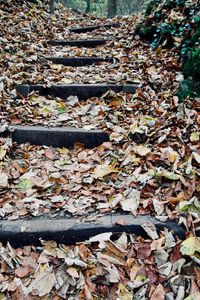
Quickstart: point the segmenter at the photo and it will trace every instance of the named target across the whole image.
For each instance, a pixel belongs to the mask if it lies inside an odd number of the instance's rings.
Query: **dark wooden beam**
[[[50,61],[55,64],[63,64],[61,65],[76,67],[80,66],[84,66],[101,63],[105,62],[109,63],[113,63],[118,61],[113,58],[108,58],[90,57],[45,57],[46,60]]]
[[[76,96],[81,100],[85,100],[91,97],[99,97],[103,95],[106,91],[112,90],[116,92],[116,93],[123,92],[127,93],[134,94],[138,86],[138,84],[131,84],[118,85],[114,84],[81,84],[53,85],[50,87],[44,87],[46,86],[40,84],[36,85],[29,85],[27,84],[17,85],[16,88],[17,95],[20,95],[24,97],[27,97],[30,92],[34,91],[39,92],[40,95],[46,96],[50,95],[51,96],[59,97],[63,99],[67,99],[68,97],[72,95]]]
[[[59,127],[51,128],[40,126],[14,126],[10,132],[8,128],[8,130],[2,134],[6,136],[10,135],[13,141],[19,144],[28,143],[35,145],[43,145],[57,147],[61,147],[72,148],[76,143],[80,143],[85,145],[85,147],[89,148],[93,148],[100,145],[104,142],[109,141],[109,135],[101,130],[87,130],[70,127]]]
[[[70,28],[69,27],[70,32],[76,33],[80,33],[91,32],[98,29],[103,28],[108,29],[114,27],[119,27],[120,24],[118,23],[112,23],[110,24],[103,24],[88,26],[84,27]]]
[[[110,215],[105,215],[99,218],[99,222],[97,224],[86,222],[81,222],[72,217],[69,217],[54,219],[47,218],[23,220],[16,220],[12,221],[6,220],[0,221],[0,241],[5,244],[9,241],[13,247],[21,247],[27,245],[34,245],[36,246],[40,244],[39,239],[48,240],[53,240],[59,243],[69,244],[73,244],[84,241],[95,235],[108,232],[112,232],[114,234],[120,234],[125,232],[142,236],[147,238],[147,235],[141,226],[148,221],[154,224],[158,231],[164,230],[166,228],[179,238],[184,239],[185,235],[185,231],[183,227],[175,222],[176,221],[161,222],[150,216],[139,216],[135,217],[130,214],[108,214]],[[120,223],[124,225],[116,225]]]
[[[55,46],[57,45],[66,46],[83,47],[89,47],[91,48],[99,46],[104,44],[109,40],[103,39],[95,39],[91,40],[53,40],[49,41],[50,44]]]

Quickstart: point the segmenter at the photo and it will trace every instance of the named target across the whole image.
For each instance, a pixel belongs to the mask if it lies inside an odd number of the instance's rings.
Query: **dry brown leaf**
[[[20,278],[26,277],[28,275],[32,272],[33,272],[33,268],[30,266],[22,266],[24,267],[19,267],[15,269],[15,274]]]
[[[164,300],[165,298],[165,291],[162,285],[160,283],[155,289],[152,294],[150,300]]]
[[[106,247],[105,248],[102,252],[102,254],[106,256],[112,261],[113,258],[114,260],[114,261],[119,263],[120,264],[124,265],[125,264],[124,255],[124,250],[120,248],[115,244],[111,241],[106,241],[104,242]]]
[[[45,155],[48,159],[53,160],[55,159],[56,155],[56,153],[54,149],[53,148],[49,148],[45,150]]]
[[[143,267],[135,264],[131,267],[130,272],[130,280],[133,281],[134,281],[138,273],[142,268]]]
[[[71,267],[67,269],[67,273],[71,276],[75,278],[79,278],[79,273],[78,273],[76,268],[72,267]]]

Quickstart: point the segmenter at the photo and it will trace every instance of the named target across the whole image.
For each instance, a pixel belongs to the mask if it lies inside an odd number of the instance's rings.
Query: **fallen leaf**
[[[198,237],[191,237],[182,242],[181,247],[181,253],[184,255],[192,256],[195,255],[196,252],[200,253],[200,238]]]
[[[61,81],[62,83],[69,84],[73,83],[73,80],[70,78],[62,78]]]
[[[29,289],[41,297],[51,292],[52,289],[56,283],[56,279],[53,270],[52,266],[51,268],[48,268],[39,274],[33,281],[29,287]]]
[[[171,180],[177,180],[181,179],[181,175],[173,173],[174,172],[164,171],[166,170],[158,172],[157,171],[156,176],[160,177],[164,177]]]
[[[69,257],[65,258],[65,263],[69,266],[70,266],[74,265],[82,268],[86,268],[87,266],[87,264],[83,261],[77,258],[67,258]]]
[[[198,293],[195,293],[191,295],[190,295],[183,300],[199,300],[200,298],[200,292],[196,292]]]
[[[164,300],[165,298],[165,291],[162,285],[160,283],[155,289],[152,294],[150,300]]]
[[[199,140],[199,132],[195,131],[197,132],[193,132],[190,136],[190,141],[193,142],[198,142]]]
[[[72,267],[71,267],[67,269],[67,273],[71,276],[75,278],[79,278],[79,275],[76,268]]]
[[[134,281],[138,273],[142,268],[141,266],[135,264],[131,267],[130,272],[130,277],[131,281]]]
[[[55,149],[51,148],[49,148],[45,150],[45,155],[48,159],[53,160],[54,160],[56,156],[56,152]]]
[[[118,173],[119,171],[119,169],[113,167],[113,165],[108,162],[106,162],[102,165],[98,165],[94,170],[94,175],[93,175],[95,179],[102,178],[105,176],[110,174],[111,173]]]
[[[105,268],[105,269],[108,273],[106,277],[107,277],[108,282],[114,283],[118,283],[120,281],[120,277],[119,273],[117,269],[114,265],[110,265],[112,266],[108,268]]]
[[[0,188],[4,188],[8,186],[8,175],[6,173],[2,172],[0,174]]]
[[[178,156],[178,153],[175,151],[170,151],[169,156],[169,161],[170,163],[174,163],[176,160]]]
[[[120,283],[118,289],[117,293],[118,295],[120,300],[133,300],[133,292],[128,290],[124,285]]]
[[[124,257],[124,249],[121,248],[111,241],[105,241],[105,248],[102,252],[102,253],[107,259],[113,263],[117,264],[124,265],[125,262]]]
[[[194,160],[195,158],[196,162],[200,164],[200,156],[197,152],[193,152],[193,155],[192,153]]]
[[[27,190],[33,187],[34,184],[32,180],[30,179],[22,179],[16,186],[16,188],[24,190]]]
[[[171,197],[167,198],[167,201],[171,203],[176,204],[180,202],[185,200],[185,195],[183,191],[179,193],[177,197]]]
[[[56,64],[50,64],[50,68],[54,70],[61,71],[62,67],[62,65]]]
[[[50,255],[56,257],[57,255],[57,243],[54,241],[46,241],[40,240],[41,244],[44,246],[44,250],[45,254]]]
[[[19,267],[15,269],[15,273],[19,278],[23,278],[28,275],[33,271],[33,268],[30,266],[22,266],[24,267]]]
[[[140,193],[141,195],[140,191],[139,191],[135,189],[130,189],[132,190],[128,193],[127,198],[124,199],[120,201],[121,206],[124,211],[136,211],[140,203]]]
[[[145,223],[141,225],[141,226],[152,240],[157,240],[159,238],[157,233],[157,229],[156,229],[155,225],[150,222],[145,222]]]
[[[2,160],[5,156],[6,154],[6,150],[1,147],[0,148],[0,160]]]
[[[152,152],[150,151],[152,150],[147,147],[143,145],[141,145],[133,147],[133,149],[135,152],[136,153],[141,156],[145,156],[149,153]]]
[[[105,247],[105,243],[103,242],[108,241],[109,241],[111,237],[112,233],[110,232],[105,233],[107,232],[100,234],[99,234],[90,238],[89,237],[88,243],[97,242],[99,242],[99,246],[100,248],[104,248]]]
[[[78,97],[76,96],[69,96],[67,99],[67,104],[73,106],[75,106],[79,101]]]

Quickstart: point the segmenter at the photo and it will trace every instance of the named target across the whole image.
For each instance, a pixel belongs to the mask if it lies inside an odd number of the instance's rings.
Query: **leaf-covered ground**
[[[194,261],[199,261],[194,254],[195,251],[199,252],[200,242],[197,238],[190,237],[182,244],[174,239],[171,233],[164,233],[160,238],[154,235],[154,240],[146,240],[123,234],[116,240],[110,241],[111,234],[98,235],[83,243],[72,246],[58,245],[52,241],[41,241],[42,246],[37,248],[29,246],[23,248],[13,249],[9,244],[5,247],[1,246],[0,258],[1,264],[0,287],[1,291],[0,295],[1,299],[12,299],[16,300],[27,299],[50,299],[54,300],[67,299],[73,300],[78,299],[88,300],[99,299],[134,300],[143,299],[159,300],[170,299],[199,299],[199,288],[200,272]],[[193,259],[187,259],[190,255]],[[192,296],[187,297],[188,293]]]
[[[41,3],[37,6],[26,1],[6,1],[0,3],[1,26],[0,31],[0,86],[1,106],[0,117],[1,131],[10,126],[18,124],[53,126],[70,126],[87,129],[101,128],[110,134],[110,141],[92,150],[79,145],[72,150],[56,148],[13,144],[9,138],[0,138],[0,218],[13,220],[18,218],[37,217],[46,214],[53,216],[68,213],[81,220],[98,221],[98,216],[119,209],[137,214],[150,214],[163,221],[175,219],[181,222],[190,232],[184,244],[173,238],[171,233],[163,232],[158,236],[151,224],[147,224],[146,230],[151,239],[145,241],[141,238],[123,234],[118,240],[106,234],[91,241],[71,246],[57,245],[53,242],[42,242],[42,247],[36,248],[31,246],[20,249],[12,249],[10,245],[0,248],[0,265],[1,269],[0,282],[0,299],[109,299],[125,300],[138,299],[165,300],[200,299],[199,239],[195,237],[195,229],[198,225],[200,210],[200,182],[199,107],[199,99],[190,99],[180,104],[176,93],[179,82],[182,78],[177,49],[154,51],[134,34],[138,18],[130,16],[114,20],[120,23],[120,27],[116,28],[97,30],[91,33],[77,35],[69,32],[68,27],[112,22],[104,19],[96,19],[86,15],[79,16],[60,7],[55,16],[50,16],[47,11],[48,7]],[[45,98],[33,93],[27,99],[16,97],[15,84],[24,83],[41,83],[49,85],[53,83],[129,83],[138,82],[139,87],[134,95],[107,93],[100,98],[92,98],[85,101],[72,96],[67,100],[49,97]],[[43,57],[50,56],[111,56],[117,58],[114,64],[105,63],[86,67],[67,67],[46,62]],[[111,39],[107,44],[93,49],[71,47],[49,46],[48,41],[52,39],[83,39],[102,37]]]

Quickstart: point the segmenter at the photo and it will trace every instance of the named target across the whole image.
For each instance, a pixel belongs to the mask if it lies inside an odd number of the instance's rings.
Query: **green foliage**
[[[200,77],[200,48],[195,51],[193,51],[192,56],[192,77],[196,80],[194,81],[198,81]]]
[[[180,82],[179,89],[177,93],[177,97],[178,96],[180,101],[182,102],[186,97],[190,96],[190,97],[194,96],[193,91],[193,81],[190,79],[186,79],[188,80],[184,80]]]
[[[200,48],[196,49],[198,50],[193,50],[190,55],[190,56],[183,64],[183,73],[185,78],[189,78],[189,77],[193,78],[194,81],[198,81],[200,77]]]
[[[144,1],[142,0],[126,0],[120,1],[122,0],[117,0],[117,15],[122,15],[131,14],[140,11],[142,11],[143,5],[142,5]],[[107,16],[108,8],[108,0],[92,0],[90,1],[91,5],[91,11],[94,15],[103,16]],[[80,12],[86,11],[87,9],[87,0],[58,0],[56,1],[61,2],[69,8],[77,10]],[[149,0],[144,0],[147,1]]]
[[[199,89],[198,83],[200,79],[200,11],[199,0],[153,0],[148,5],[142,22],[137,26],[136,31],[143,39],[150,42],[151,47],[155,49],[160,46],[169,48],[173,47],[177,48],[181,60],[183,64],[183,72],[185,80],[181,83],[178,94],[181,100],[186,97],[195,95]]]
[[[178,95],[180,100],[182,101],[188,96],[194,97],[196,96],[200,96],[200,48],[191,51],[190,55],[183,63],[183,72],[185,80],[182,81],[179,88]]]
[[[159,4],[160,1],[158,0],[154,0],[149,3],[148,3],[145,13],[146,17],[147,16],[151,14],[155,6]]]

